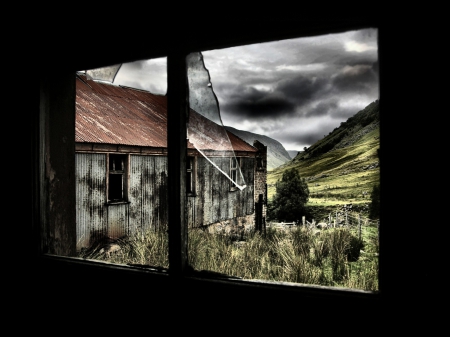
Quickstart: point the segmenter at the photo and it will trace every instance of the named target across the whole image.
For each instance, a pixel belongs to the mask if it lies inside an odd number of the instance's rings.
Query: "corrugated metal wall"
[[[129,220],[129,204],[111,204],[104,207],[107,207],[107,236],[110,238],[119,238],[125,235],[130,234],[129,225],[134,222]]]
[[[156,228],[167,225],[168,221],[167,202],[167,157],[163,156],[153,156],[131,155],[130,162],[129,198],[130,204],[130,220],[131,218],[130,228],[132,232]]]
[[[255,158],[241,158],[241,167],[247,187],[241,191],[230,191],[231,182],[225,176],[203,157],[197,157],[196,193],[197,197],[188,197],[188,221],[190,227],[196,227],[213,223],[223,220],[249,215],[254,213],[254,172]],[[223,158],[209,158],[222,170],[228,173],[230,169],[230,158],[227,157]]]
[[[88,246],[94,240],[106,236],[114,238],[167,225],[168,221],[167,198],[167,156],[157,156],[130,155],[128,204],[106,205],[106,154],[84,153],[76,153],[76,164],[77,250]],[[242,158],[241,167],[247,187],[241,191],[230,191],[230,181],[225,176],[203,157],[198,157],[197,162],[196,187],[196,197],[189,197],[187,206],[189,226],[196,227],[238,217],[254,214],[254,158]],[[224,172],[229,172],[230,164],[230,158],[211,158]]]
[[[161,156],[146,156],[130,155],[128,204],[113,204],[107,205],[106,192],[106,154],[84,153],[76,153],[76,195],[77,243],[77,251],[84,247],[88,247],[93,240],[100,239],[105,236],[116,238],[133,233],[137,230],[142,231],[167,225],[167,157]]]
[[[107,217],[105,205],[106,201],[106,154],[93,154],[77,153],[75,158],[76,164],[76,211],[77,233],[77,251],[84,247],[88,247],[91,239],[103,236],[107,234],[107,229],[106,225]]]

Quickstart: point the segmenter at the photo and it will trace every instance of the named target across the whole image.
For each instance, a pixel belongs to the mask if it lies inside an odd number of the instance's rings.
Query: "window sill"
[[[188,267],[184,276],[171,276],[168,269],[164,268],[147,265],[133,265],[117,264],[104,261],[95,260],[76,257],[69,257],[50,254],[42,254],[39,263],[47,266],[54,270],[60,270],[60,268],[70,268],[72,272],[77,273],[77,269],[83,270],[87,269],[101,271],[108,273],[119,273],[128,272],[145,277],[150,276],[173,277],[181,281],[189,282],[210,283],[221,284],[246,289],[252,288],[264,291],[277,290],[289,291],[292,296],[292,291],[297,294],[320,296],[328,296],[340,299],[344,298],[348,300],[354,298],[376,301],[380,301],[380,292],[368,291],[356,289],[321,286],[319,285],[276,281],[257,279],[244,279],[223,274],[204,270],[199,271]]]
[[[155,268],[144,266],[115,265],[111,263],[50,255],[43,255],[36,262],[39,273],[39,291],[33,294],[33,299],[44,305],[48,304],[50,309],[67,306],[67,303],[76,303],[82,298],[89,298],[120,307],[137,307],[143,303],[151,303],[157,295],[166,300],[169,310],[174,305],[181,307],[187,303],[194,303],[210,310],[214,320],[223,313],[229,316],[229,305],[239,306],[243,303],[250,305],[250,311],[243,313],[251,315],[254,310],[259,317],[266,315],[284,320],[298,319],[302,315],[316,317],[318,312],[323,311],[322,315],[329,315],[335,323],[345,321],[356,308],[369,317],[373,317],[375,322],[379,321],[380,313],[386,305],[385,297],[380,294],[354,290],[330,288],[311,285],[283,283],[269,281],[236,279],[201,271],[189,272],[184,275],[171,275],[168,270],[159,270]],[[137,293],[126,293],[123,289],[147,289],[148,290]],[[302,307],[297,310],[288,310],[293,303],[301,303]],[[94,278],[95,283],[85,281]],[[326,308],[339,308],[340,310],[330,310]],[[276,307],[267,304],[275,303]],[[164,312],[167,319],[167,309]]]
[[[133,265],[112,263],[110,262],[98,260],[81,258],[82,257],[74,257],[62,256],[51,254],[42,254],[40,259],[40,263],[53,265],[56,266],[61,265],[67,266],[70,268],[91,268],[99,270],[108,271],[108,270],[120,272],[127,271],[135,272],[145,274],[155,274],[169,276],[168,269],[164,268],[147,265]]]

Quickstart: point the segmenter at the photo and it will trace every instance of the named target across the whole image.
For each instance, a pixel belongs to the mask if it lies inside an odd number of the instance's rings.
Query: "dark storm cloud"
[[[303,116],[306,117],[312,117],[331,116],[339,108],[339,104],[337,99],[330,99],[330,100],[318,102],[315,106],[308,109]]]
[[[311,145],[379,97],[377,34],[376,28],[332,34],[284,40],[217,50],[202,51],[205,66],[209,74],[211,83],[209,90],[213,90],[219,104],[221,118],[224,124],[235,128],[265,135],[280,141],[287,150],[300,150]],[[132,62],[128,68],[123,65],[118,75],[119,80],[127,80],[127,85],[165,94],[166,84],[165,62]],[[198,93],[192,93],[194,105],[210,106],[214,100],[205,101],[205,85],[198,87]]]
[[[331,79],[330,84],[333,88],[333,91],[339,93],[348,93],[367,92],[377,81],[377,74],[373,69],[373,65],[356,65],[354,66],[349,66],[345,68],[335,77]]]
[[[279,85],[276,86],[275,90],[283,93],[283,97],[288,97],[296,106],[300,108],[310,103],[312,99],[314,99],[318,96],[323,95],[325,89],[326,91],[327,84],[326,80],[322,78],[313,77],[306,76],[302,74],[293,78],[281,81]]]
[[[268,93],[249,87],[251,88],[244,88],[240,91],[237,91],[234,95],[230,96],[230,100],[226,100],[224,104],[220,108],[226,110],[237,117],[253,119],[268,118],[275,118],[275,119],[287,114],[292,114],[295,110],[295,105],[291,102],[283,95],[279,93]]]
[[[213,86],[219,102],[223,122],[238,129],[261,133],[280,141],[288,149],[302,149],[311,145],[376,99],[378,99],[378,74],[377,31],[371,29],[354,32],[280,41],[274,43],[260,44],[229,49],[204,52],[205,66],[209,69]]]

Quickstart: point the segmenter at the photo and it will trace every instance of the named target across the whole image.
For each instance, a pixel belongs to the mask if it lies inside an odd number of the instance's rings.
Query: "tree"
[[[281,181],[276,182],[276,193],[268,206],[268,217],[274,219],[281,221],[294,221],[301,220],[301,218],[306,212],[306,206],[305,206],[309,199],[309,189],[304,178],[301,178],[299,171],[294,168],[285,171],[282,176]]]

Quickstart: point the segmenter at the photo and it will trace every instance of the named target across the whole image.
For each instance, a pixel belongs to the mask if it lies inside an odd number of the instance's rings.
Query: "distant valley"
[[[291,151],[291,154],[285,149],[281,143],[276,140],[266,136],[246,131],[236,129],[228,126],[224,126],[226,129],[242,139],[246,142],[253,146],[254,140],[257,140],[266,146],[267,146],[267,170],[269,171],[286,163],[293,159],[297,154],[298,152],[296,151]],[[292,156],[292,152],[296,153]]]
[[[291,159],[295,158],[300,152],[303,152],[301,151],[291,150],[287,150],[288,154],[290,155]]]
[[[373,187],[379,184],[380,178],[379,155],[380,138],[379,127],[379,100],[373,102],[337,127],[322,139],[313,144],[304,151],[287,151],[281,143],[269,137],[229,127],[224,127],[251,145],[255,139],[267,146],[267,169],[268,199],[270,200],[276,191],[275,186],[276,181],[280,180],[284,171],[291,168],[296,168],[307,182],[310,192],[310,198],[308,204],[316,219],[322,218],[323,213],[328,214],[334,207],[345,204],[352,204],[362,210],[367,211],[367,206],[370,201],[370,193]]]

